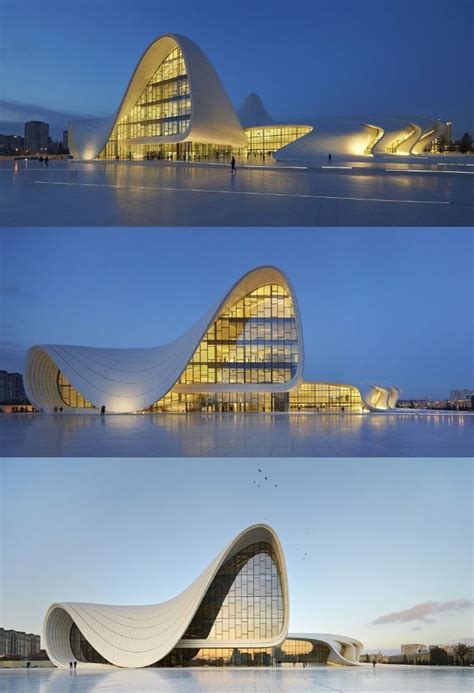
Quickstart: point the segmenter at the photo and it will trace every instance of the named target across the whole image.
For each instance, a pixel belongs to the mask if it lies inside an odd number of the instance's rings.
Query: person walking
[[[69,663],[69,668],[71,669],[73,668],[73,664],[71,660]]]
[[[74,671],[76,669],[77,665],[77,661],[74,661],[74,666],[73,664],[74,667]]]
[[[101,406],[100,415],[102,417],[106,416],[105,415],[106,408],[105,405],[103,405]]]
[[[332,161],[332,156],[330,152],[328,155],[328,163],[330,164]]]
[[[373,668],[377,667],[376,666],[376,661],[374,658],[373,663]]]
[[[45,166],[48,167],[49,162],[49,158],[47,155],[44,160]]]
[[[236,172],[236,161],[234,156],[232,156],[231,161],[231,170],[232,174],[235,174]]]

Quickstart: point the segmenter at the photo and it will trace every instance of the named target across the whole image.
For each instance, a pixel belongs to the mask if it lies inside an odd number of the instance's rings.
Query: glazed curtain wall
[[[270,156],[274,152],[306,134],[313,129],[311,126],[277,126],[248,128],[244,130],[248,140],[248,147],[242,150],[241,154],[254,155],[266,155]]]
[[[364,410],[364,406],[360,393],[357,388],[351,386],[345,385],[318,383],[302,383],[298,389],[290,394],[289,400],[290,404],[290,411],[313,411],[322,413],[327,412],[360,412]]]
[[[329,654],[329,648],[325,644],[308,641],[287,639],[279,648],[275,648],[276,652],[275,654],[277,661],[284,663],[292,663],[305,662],[313,664],[326,664]]]
[[[211,641],[240,639],[249,640],[267,640],[278,636],[283,627],[285,606],[278,561],[275,551],[269,543],[260,542],[248,546],[232,558],[219,570],[186,632],[183,636],[183,640],[207,639]]]
[[[190,385],[203,385],[203,391],[211,392],[207,386],[214,384],[238,385],[283,383],[291,381],[297,371],[299,356],[299,346],[293,301],[284,287],[274,284],[260,287],[224,310],[212,325],[199,345],[177,384],[181,393]],[[176,400],[169,394],[151,406],[151,411],[161,411],[171,407]],[[208,395],[190,401],[193,406],[206,403]],[[235,402],[240,400],[234,394]]]
[[[250,649],[240,648],[208,648],[197,650],[193,650],[182,648],[175,648],[171,653],[153,666],[160,667],[189,666],[270,666],[274,663],[273,648]]]
[[[95,408],[93,404],[86,399],[82,394],[78,392],[62,372],[58,370],[57,379],[57,384],[60,397],[66,406],[77,408]]]
[[[70,633],[70,641],[71,649],[78,662],[85,662],[105,664],[109,664],[90,644],[83,635],[75,623],[72,623]]]
[[[133,144],[130,140],[146,137],[154,137],[174,135],[185,132],[189,125],[191,110],[191,99],[189,81],[183,56],[181,50],[177,47],[168,54],[156,71],[142,93],[136,104],[129,113],[121,117],[115,126],[107,144],[99,157],[114,158],[143,158],[146,151],[143,144]]]

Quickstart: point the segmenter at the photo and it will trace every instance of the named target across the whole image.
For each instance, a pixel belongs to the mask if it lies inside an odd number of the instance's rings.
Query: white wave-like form
[[[263,524],[250,526],[234,538],[191,585],[176,597],[162,603],[144,606],[118,606],[68,602],[53,603],[47,611],[44,622],[43,641],[49,658],[57,667],[67,667],[75,658],[70,642],[71,627],[73,622],[93,648],[108,662],[116,666],[133,668],[149,666],[161,660],[176,647],[194,649],[206,647],[235,648],[267,648],[279,646],[285,639],[288,631],[289,611],[288,583],[284,555],[279,539],[272,528]],[[280,632],[273,638],[251,640],[247,639],[223,640],[214,639],[196,640],[182,640],[185,633],[214,579],[224,564],[249,546],[260,542],[268,543],[272,547],[278,564],[284,604],[284,616]],[[100,667],[105,665],[78,662],[79,667]]]
[[[184,133],[150,138],[146,138],[146,142],[165,143],[192,141],[203,143],[239,147],[247,146],[247,139],[227,93],[217,73],[204,53],[192,40],[179,34],[166,34],[153,41],[144,52],[135,69],[118,109],[112,116],[104,118],[72,121],[69,125],[69,145],[71,153],[75,158],[86,160],[94,159],[102,150],[110,136],[117,121],[123,116],[128,114],[135,105],[152,76],[172,50],[178,47],[182,53],[186,67],[190,87],[191,113],[189,126]]]
[[[256,289],[267,284],[277,284],[285,288],[292,299],[295,316],[299,349],[299,359],[294,378],[286,383],[234,384],[213,384],[206,387],[214,392],[286,392],[301,381],[304,357],[303,339],[299,309],[293,289],[289,280],[279,269],[269,266],[255,268],[237,281],[222,301],[198,321],[192,328],[179,338],[163,346],[131,349],[102,348],[66,345],[37,345],[30,348],[26,358],[24,385],[29,401],[40,409],[50,410],[64,405],[57,386],[58,368],[76,389],[90,402],[97,407],[104,405],[110,413],[126,413],[145,409],[165,395],[176,383],[208,329],[223,310]]]
[[[310,642],[313,644],[321,644],[326,645],[329,649],[328,664],[338,665],[353,666],[359,665],[359,659],[363,649],[363,642],[350,637],[331,634],[298,633],[298,634],[289,633],[287,640],[297,640]]]

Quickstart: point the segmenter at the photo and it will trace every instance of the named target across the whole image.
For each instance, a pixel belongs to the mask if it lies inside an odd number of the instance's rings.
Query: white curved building
[[[163,346],[131,349],[102,348],[66,345],[43,345],[30,347],[25,360],[24,385],[30,402],[40,409],[48,411],[61,407],[70,412],[85,412],[104,406],[111,413],[154,412],[252,412],[356,412],[391,409],[396,405],[396,388],[374,385],[364,394],[354,385],[303,380],[304,352],[302,325],[296,297],[289,279],[277,267],[263,266],[250,271],[237,281],[224,298],[181,337]]]
[[[190,39],[178,34],[166,34],[153,41],[145,51],[137,65],[118,108],[111,117],[73,121],[69,126],[69,148],[75,158],[89,160],[96,158],[115,159],[137,159],[198,160],[212,158],[230,157],[232,152],[244,157],[273,155],[280,161],[300,161],[308,164],[327,158],[329,153],[335,158],[370,157],[380,155],[419,155],[434,141],[443,136],[448,126],[440,120],[415,117],[390,117],[373,115],[360,117],[312,119],[310,123],[290,122],[274,122],[257,94],[249,94],[236,113],[219,77],[203,51]]]
[[[162,603],[145,606],[116,606],[69,602],[54,602],[47,611],[44,622],[43,641],[49,657],[56,666],[64,668],[76,660],[79,667],[96,667],[113,666],[134,668],[151,666],[258,665],[270,666],[279,662],[302,661],[352,665],[358,664],[362,643],[351,638],[329,635],[297,635],[287,638],[289,618],[289,597],[286,567],[282,547],[274,529],[259,523],[248,528],[231,541],[194,582],[178,596]]]
[[[354,119],[344,118],[318,119],[310,132],[303,137],[297,139],[275,153],[276,160],[310,163],[328,159],[329,153],[334,158],[346,159],[351,158],[362,158],[382,156],[413,156],[423,154],[425,149],[435,140],[443,136],[447,129],[447,125],[440,121],[421,118],[407,120],[380,116],[370,116],[366,118]]]
[[[152,151],[162,158],[191,158],[214,151],[216,146],[226,148],[245,146],[247,141],[237,116],[219,77],[204,53],[193,41],[179,34],[167,34],[153,41],[145,51],[136,67],[117,111],[107,118],[72,121],[69,126],[69,145],[71,153],[75,158],[90,160],[96,157],[115,158],[142,158]]]

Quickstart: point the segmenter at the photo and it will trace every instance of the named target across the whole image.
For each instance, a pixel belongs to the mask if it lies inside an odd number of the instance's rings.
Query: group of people
[[[41,156],[39,157],[39,161],[40,165],[43,165],[43,162],[45,166],[48,167],[49,161],[49,157],[46,155],[45,157]]]
[[[59,407],[55,406],[54,408],[54,412],[55,414],[59,413],[62,414],[63,412],[63,407],[61,406]]]
[[[72,669],[76,669],[77,665],[77,661],[74,660],[69,662],[69,668]]]

